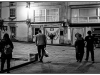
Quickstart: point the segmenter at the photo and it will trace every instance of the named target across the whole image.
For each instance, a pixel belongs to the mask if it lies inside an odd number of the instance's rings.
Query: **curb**
[[[38,57],[36,53],[35,56],[35,60],[33,57],[34,60],[28,62],[18,65],[11,67],[10,70],[16,69],[24,66],[29,64],[34,63],[38,60]],[[0,71],[0,73],[8,72],[7,71],[7,69],[4,69],[3,72]]]

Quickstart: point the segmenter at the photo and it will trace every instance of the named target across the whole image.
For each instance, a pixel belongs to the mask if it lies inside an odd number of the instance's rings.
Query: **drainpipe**
[[[26,20],[28,28],[27,33],[27,41],[29,41],[29,31],[30,21],[29,14],[30,6],[30,2],[27,2],[27,7],[26,5],[27,11],[27,22]]]

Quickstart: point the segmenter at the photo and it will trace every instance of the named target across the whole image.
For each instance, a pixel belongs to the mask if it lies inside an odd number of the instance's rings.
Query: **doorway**
[[[32,28],[33,36],[33,42],[35,42],[35,36],[39,33],[37,32],[41,29],[39,28]]]

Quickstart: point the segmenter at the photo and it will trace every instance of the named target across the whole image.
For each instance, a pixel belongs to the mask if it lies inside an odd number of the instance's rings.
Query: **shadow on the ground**
[[[91,67],[95,67],[93,65],[94,63],[83,62],[80,66],[79,64],[79,67],[78,67],[73,71],[70,73],[84,73],[88,72]]]

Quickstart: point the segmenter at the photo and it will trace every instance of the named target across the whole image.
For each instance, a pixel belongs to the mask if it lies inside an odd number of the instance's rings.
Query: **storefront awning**
[[[70,23],[69,26],[72,27],[96,27],[100,26],[100,23]]]
[[[56,22],[31,22],[31,24],[49,24],[60,23],[66,23],[63,21],[58,21]]]

